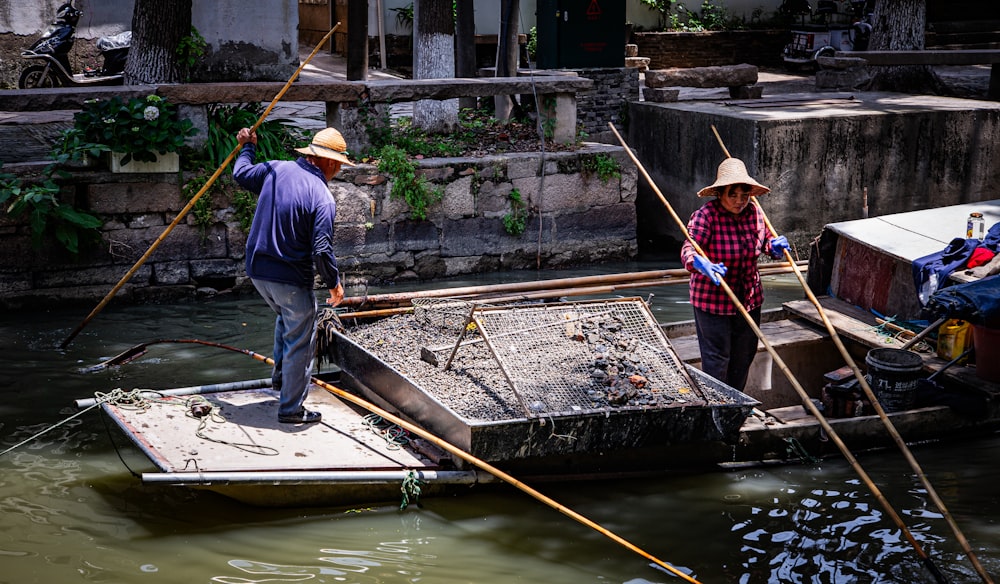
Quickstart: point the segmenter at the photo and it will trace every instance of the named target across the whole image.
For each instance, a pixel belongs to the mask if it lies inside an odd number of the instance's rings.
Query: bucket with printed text
[[[920,355],[906,350],[887,348],[880,348],[869,351],[866,357],[868,368],[866,379],[873,392],[884,410],[888,413],[903,411],[913,407],[915,400],[918,381],[922,376],[923,359]]]

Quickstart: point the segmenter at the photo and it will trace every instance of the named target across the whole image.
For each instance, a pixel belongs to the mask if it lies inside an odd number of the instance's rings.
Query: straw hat
[[[347,147],[346,142],[340,132],[333,128],[327,128],[318,132],[313,138],[311,144],[303,148],[294,149],[299,153],[307,156],[311,155],[326,158],[334,159],[350,166],[355,166],[346,155]]]
[[[725,186],[736,184],[745,184],[752,187],[751,194],[756,197],[770,192],[769,188],[760,184],[748,175],[744,162],[736,158],[727,158],[718,166],[716,182],[698,191],[698,197],[721,196]]]

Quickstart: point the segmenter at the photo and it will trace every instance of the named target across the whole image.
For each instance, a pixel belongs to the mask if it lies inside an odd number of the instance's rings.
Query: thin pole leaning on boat
[[[488,285],[447,288],[395,293],[346,297],[339,306],[345,307],[390,304],[400,304],[407,303],[416,298],[428,298],[466,296],[507,292],[533,291],[554,288],[580,287],[596,285],[619,284],[627,282],[639,282],[672,277],[687,277],[687,270],[679,269],[649,271],[575,277]]]
[[[836,329],[828,318],[822,305],[805,280],[789,250],[784,249],[784,258],[791,266],[807,297],[816,309],[833,342],[858,381],[865,395],[873,406],[878,416],[911,468],[919,478],[929,496],[943,516],[975,569],[985,583],[992,584],[993,581],[979,561],[966,538],[909,448],[883,408],[862,372],[842,341]],[[756,196],[751,196],[751,201],[758,209],[771,236],[776,237],[777,233]],[[905,344],[902,348],[906,350],[943,322],[943,318],[929,326],[916,337]],[[727,158],[731,157],[716,128],[713,124],[711,128]]]
[[[209,178],[201,188],[180,211],[174,219],[146,251],[99,303],[58,347],[64,350],[82,330],[111,300],[138,270],[159,246],[166,237],[181,221],[204,194],[214,183],[237,154],[241,147],[238,143],[224,161]],[[274,107],[287,91],[303,69],[340,26],[340,21],[323,37],[310,54],[300,65],[273,99],[251,128],[253,132],[262,124]]]
[[[809,397],[801,385],[778,354],[749,313],[724,279],[720,277],[720,285],[730,300],[746,321],[775,363],[786,377],[800,398],[804,406],[817,420],[828,436],[879,502],[938,582],[945,583],[946,579],[907,527],[900,516],[860,464],[846,445]],[[698,254],[705,255],[699,244],[692,238],[685,224],[680,218],[612,123],[608,124],[626,152],[679,227],[685,238],[693,247]]]
[[[640,555],[685,581],[696,584],[700,582],[664,561],[659,559],[591,520],[554,500],[522,482],[512,476],[424,429],[397,416],[355,395],[313,376],[311,382],[332,394],[361,407],[406,430],[423,438],[471,464],[526,493],[567,516],[595,530],[630,550]],[[160,343],[186,343],[199,344],[241,353],[269,365],[274,365],[273,359],[250,350],[213,342],[194,339],[159,339],[136,346],[143,348]],[[130,350],[121,355],[139,355],[139,350]]]
[[[573,296],[586,296],[612,293],[628,289],[674,285],[688,283],[690,274],[683,270],[685,275],[651,279],[637,280],[599,286],[586,286],[556,289],[542,289],[510,294],[485,294],[450,296],[442,294],[437,297],[467,301],[494,302],[492,303],[530,301]],[[411,305],[362,311],[338,313],[338,317],[343,320],[356,319],[367,319],[414,312],[414,307]],[[773,275],[791,272],[791,268],[769,264],[760,268],[761,275]],[[806,262],[800,262],[802,268],[807,268]]]

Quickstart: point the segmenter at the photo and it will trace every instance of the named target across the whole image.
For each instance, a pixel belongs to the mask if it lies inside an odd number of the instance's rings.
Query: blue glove
[[[716,285],[720,285],[720,276],[725,276],[727,269],[725,265],[721,263],[715,264],[711,263],[708,259],[700,255],[695,255],[693,259],[693,265],[698,271],[707,277]]]
[[[785,236],[778,236],[770,239],[770,254],[773,259],[781,259],[784,255],[784,251],[789,249],[790,247]]]

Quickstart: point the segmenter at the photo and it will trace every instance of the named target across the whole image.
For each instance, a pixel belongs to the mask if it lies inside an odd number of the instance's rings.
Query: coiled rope
[[[397,450],[409,443],[409,433],[405,430],[394,424],[387,422],[379,415],[372,413],[365,416],[363,419],[364,424],[375,434],[384,439],[387,443],[387,448],[391,450]]]
[[[153,390],[136,389],[129,391],[117,389],[107,394],[96,393],[97,398],[124,410],[138,411],[144,413],[151,409],[154,404],[181,407],[185,410],[185,416],[200,421],[194,433],[197,438],[210,442],[230,446],[243,451],[263,456],[275,456],[280,453],[277,449],[256,443],[243,426],[236,424],[249,442],[236,442],[219,439],[208,435],[206,431],[209,427],[209,423],[222,424],[228,423],[225,417],[221,415],[219,407],[214,405],[202,395],[191,395],[182,400],[169,398]]]

